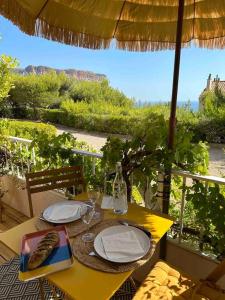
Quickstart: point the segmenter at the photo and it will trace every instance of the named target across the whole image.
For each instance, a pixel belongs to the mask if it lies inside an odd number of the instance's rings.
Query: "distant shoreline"
[[[178,107],[182,107],[190,103],[191,109],[196,112],[199,110],[199,103],[198,101],[186,102],[178,101]]]
[[[185,101],[178,101],[177,106],[179,107],[183,107],[187,105],[190,105],[191,109],[195,112],[197,112],[199,109],[199,102],[197,101],[183,102]],[[159,101],[155,101],[143,102],[139,101],[138,103],[137,101],[137,107],[145,106],[150,105],[158,105],[169,104],[169,102]]]

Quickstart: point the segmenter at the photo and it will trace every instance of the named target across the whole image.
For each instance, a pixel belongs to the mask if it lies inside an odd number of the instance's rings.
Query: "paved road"
[[[70,132],[73,136],[77,138],[78,141],[84,141],[89,145],[95,149],[95,150],[100,151],[101,147],[104,146],[105,142],[106,142],[107,136],[103,136],[95,133],[86,132],[84,131],[80,131],[72,129],[65,128],[62,126],[60,126],[60,129],[57,125],[58,133],[61,134],[64,132]]]
[[[60,125],[55,125],[57,128],[58,134],[60,134],[64,132],[70,132],[73,136],[77,138],[78,141],[84,141],[90,146],[96,150],[99,151],[105,144],[108,136],[118,136],[120,135],[112,134],[108,134],[92,132],[87,132],[82,130],[78,130],[64,126]]]
[[[225,176],[225,155],[224,148],[225,150],[225,145],[217,144],[210,144],[209,155],[210,153],[209,165],[210,175],[213,175],[221,177],[221,176]]]

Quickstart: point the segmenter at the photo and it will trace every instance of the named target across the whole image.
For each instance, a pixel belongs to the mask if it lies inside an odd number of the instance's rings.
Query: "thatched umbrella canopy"
[[[67,44],[72,45],[95,49],[103,49],[114,46],[120,49],[135,51],[159,50],[175,48],[176,38],[177,14],[179,4],[179,0],[84,0],[80,1],[72,0],[0,0],[0,13],[17,25],[22,31],[30,35],[35,35]],[[214,48],[214,47],[221,48],[225,47],[225,0],[185,0],[185,4],[183,20],[183,29],[182,42],[184,46],[188,46],[193,39],[196,45],[201,47]]]
[[[31,0],[0,0],[0,13],[17,25],[22,31],[28,34],[45,38],[71,45],[94,49],[105,49],[111,47],[132,51],[151,51],[167,49],[175,49],[175,56],[170,119],[168,143],[168,148],[173,149],[173,144],[175,128],[177,96],[181,46],[187,47],[192,43],[198,46],[208,48],[225,48],[225,0]],[[168,214],[171,171],[166,169],[164,191],[163,212]],[[166,256],[164,251],[161,256]]]

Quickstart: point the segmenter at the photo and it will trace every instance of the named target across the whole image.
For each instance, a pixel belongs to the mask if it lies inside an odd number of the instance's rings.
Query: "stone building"
[[[204,109],[204,97],[202,97],[205,92],[210,91],[214,91],[216,87],[220,90],[225,94],[225,80],[220,80],[220,79],[217,74],[216,76],[213,80],[211,74],[209,74],[206,84],[206,86],[202,92],[199,97],[199,109],[202,110]]]

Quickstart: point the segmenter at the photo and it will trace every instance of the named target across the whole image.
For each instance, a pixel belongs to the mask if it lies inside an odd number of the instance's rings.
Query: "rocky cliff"
[[[90,71],[85,71],[73,69],[56,69],[44,66],[36,66],[30,65],[25,68],[24,69],[20,68],[15,69],[15,72],[20,73],[18,74],[24,75],[32,73],[37,74],[44,74],[51,71],[56,71],[54,72],[59,73],[63,72],[69,76],[70,77],[76,78],[77,80],[96,81],[101,81],[108,78],[105,76],[107,75],[95,73]]]

